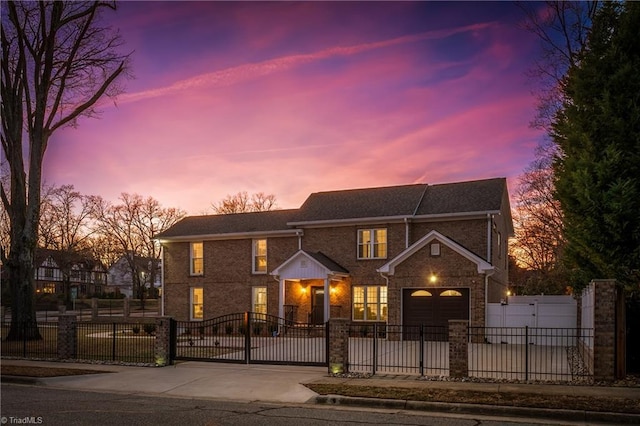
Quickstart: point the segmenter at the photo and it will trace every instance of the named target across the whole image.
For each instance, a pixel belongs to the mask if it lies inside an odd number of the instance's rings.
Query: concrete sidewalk
[[[182,362],[175,365],[161,368],[75,363],[45,362],[22,360],[2,360],[2,365],[29,365],[37,367],[66,368],[75,368],[105,371],[112,374],[94,374],[45,378],[38,378],[32,382],[42,385],[60,388],[132,393],[169,396],[223,399],[239,401],[255,401],[289,403],[304,403],[318,395],[301,384],[319,379],[327,375],[327,367],[304,367],[271,365],[193,362]],[[19,377],[12,380],[20,381]]]
[[[272,365],[193,362],[181,362],[176,365],[162,368],[19,360],[3,360],[2,365],[13,365],[56,368],[75,368],[105,371],[105,374],[95,374],[34,379],[2,376],[2,381],[35,384],[64,389],[95,391],[208,399],[219,399],[250,402],[256,401],[291,404],[314,403],[408,410],[419,410],[455,413],[546,418],[573,421],[640,424],[640,415],[617,413],[598,413],[583,411],[537,409],[477,404],[454,404],[344,397],[332,395],[320,396],[303,385],[307,383],[423,389],[427,388],[495,393],[519,393],[554,395],[568,395],[634,399],[640,402],[640,387],[616,387],[457,382],[421,380],[415,376],[389,375],[364,379],[329,377],[326,367],[315,367]]]

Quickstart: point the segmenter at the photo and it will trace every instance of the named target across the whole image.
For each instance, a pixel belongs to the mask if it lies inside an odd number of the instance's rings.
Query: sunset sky
[[[528,126],[535,113],[534,83],[525,75],[537,54],[538,39],[521,28],[523,14],[513,2],[317,3],[121,2],[117,12],[108,16],[133,52],[133,80],[126,81],[126,91],[116,102],[103,105],[101,119],[81,119],[78,129],[66,128],[53,135],[45,159],[44,177],[47,184],[72,184],[84,195],[99,195],[115,203],[122,191],[155,197],[165,207],[180,207],[190,214],[211,213],[210,204],[238,191],[274,193],[279,208],[297,208],[311,192],[425,182],[430,184],[507,176],[511,187],[532,158],[543,133]]]

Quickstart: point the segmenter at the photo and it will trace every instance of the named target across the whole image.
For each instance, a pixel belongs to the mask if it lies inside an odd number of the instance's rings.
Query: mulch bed
[[[76,375],[97,374],[108,373],[110,371],[85,369],[71,368],[45,367],[8,365],[7,365],[0,366],[1,374],[3,375],[26,377],[45,378],[49,377],[70,376]]]
[[[351,397],[357,397],[436,402],[478,404],[556,409],[609,412],[640,414],[640,401],[624,398],[615,398],[563,395],[547,395],[515,392],[505,393],[454,390],[436,389],[414,389],[337,384],[306,384],[305,386],[322,395],[339,395]]]

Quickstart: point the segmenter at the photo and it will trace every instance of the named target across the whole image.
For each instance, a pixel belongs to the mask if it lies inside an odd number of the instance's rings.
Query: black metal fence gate
[[[172,320],[171,337],[171,358],[178,360],[189,360],[238,363],[303,365],[326,366],[328,357],[328,324],[314,325],[289,321],[282,318],[254,312],[246,312],[227,315],[202,321],[180,321]]]

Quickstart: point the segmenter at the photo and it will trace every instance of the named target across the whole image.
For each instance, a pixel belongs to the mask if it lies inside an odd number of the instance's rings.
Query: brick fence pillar
[[[591,280],[594,285],[594,348],[593,352],[594,380],[599,381],[613,381],[615,378],[615,352],[616,342],[615,335],[616,307],[617,288],[615,280],[608,279],[606,280]]]
[[[92,321],[97,321],[98,319],[98,298],[95,298],[95,297],[91,299],[91,306],[92,312],[91,317]]]
[[[349,334],[349,325],[350,321],[347,319],[335,318],[329,318],[329,342],[328,357],[329,373],[337,374],[346,373],[348,372],[348,356]]]
[[[469,322],[465,320],[449,320],[449,376],[457,378],[468,377],[468,330]]]
[[[77,319],[75,314],[64,314],[58,316],[58,330],[57,347],[58,357],[62,359],[73,359],[77,357]]]
[[[166,366],[171,364],[171,317],[157,317],[155,322],[156,328],[155,332],[154,353],[154,357],[155,365],[161,367]]]
[[[125,297],[123,300],[123,317],[125,318],[129,318],[130,314],[130,299],[129,297]]]

